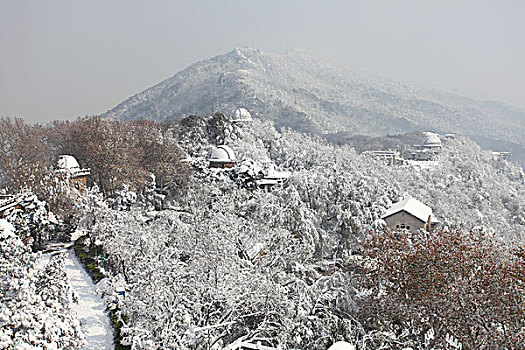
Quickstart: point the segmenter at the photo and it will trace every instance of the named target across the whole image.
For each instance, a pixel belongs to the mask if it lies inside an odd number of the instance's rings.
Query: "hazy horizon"
[[[195,62],[229,52],[236,47],[249,46],[268,52],[281,53],[293,49],[300,49],[345,65],[361,67],[407,84],[440,88],[470,97],[501,101],[525,110],[525,48],[522,43],[525,24],[521,18],[525,3],[510,0],[498,2],[480,1],[373,1],[363,3],[355,1],[286,1],[249,2],[243,1],[152,1],[72,2],[63,0],[39,1],[15,1],[1,0],[0,20],[0,116],[19,116],[31,122],[45,122],[55,119],[72,119],[79,116],[103,113],[129,97],[169,77]]]

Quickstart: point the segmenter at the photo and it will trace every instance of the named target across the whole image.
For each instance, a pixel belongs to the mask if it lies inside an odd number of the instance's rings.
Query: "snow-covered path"
[[[109,318],[105,311],[105,306],[103,300],[97,295],[95,285],[76,257],[73,251],[69,249],[65,262],[66,272],[71,282],[71,284],[78,298],[78,304],[73,304],[73,311],[79,321],[86,336],[87,345],[85,350],[108,350],[113,349],[113,332]]]

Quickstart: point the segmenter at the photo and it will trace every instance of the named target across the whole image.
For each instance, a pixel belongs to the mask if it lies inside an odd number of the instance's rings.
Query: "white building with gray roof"
[[[439,222],[433,214],[431,208],[411,196],[407,196],[402,200],[392,205],[381,217],[386,223],[387,227],[393,230],[407,230],[414,233],[418,232],[422,228],[428,231]]]

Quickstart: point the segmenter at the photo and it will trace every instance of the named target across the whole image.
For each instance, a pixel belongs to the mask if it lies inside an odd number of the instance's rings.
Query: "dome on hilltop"
[[[441,146],[441,141],[438,135],[436,134],[431,133],[427,134],[423,142],[423,146]]]
[[[237,108],[234,113],[234,121],[252,121],[252,118],[250,113],[247,109],[243,108]]]
[[[58,160],[57,163],[57,167],[60,169],[69,170],[78,169],[80,168],[79,164],[75,158],[73,156],[69,155],[60,155]]]
[[[229,146],[225,145],[220,145],[218,146],[212,150],[211,155],[209,161],[216,162],[232,162],[236,161],[234,152]]]

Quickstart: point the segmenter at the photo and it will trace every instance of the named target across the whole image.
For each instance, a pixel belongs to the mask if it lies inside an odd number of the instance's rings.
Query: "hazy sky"
[[[225,53],[239,46],[252,46],[266,51],[279,53],[296,47],[340,62],[368,68],[384,75],[404,82],[445,88],[471,96],[505,101],[525,109],[525,1],[521,0],[443,0],[435,1],[415,0],[309,1],[237,0],[149,1],[0,0],[0,116],[21,116],[27,120],[44,122],[54,119],[72,119],[78,116],[102,113],[132,95],[170,76],[196,61]]]

